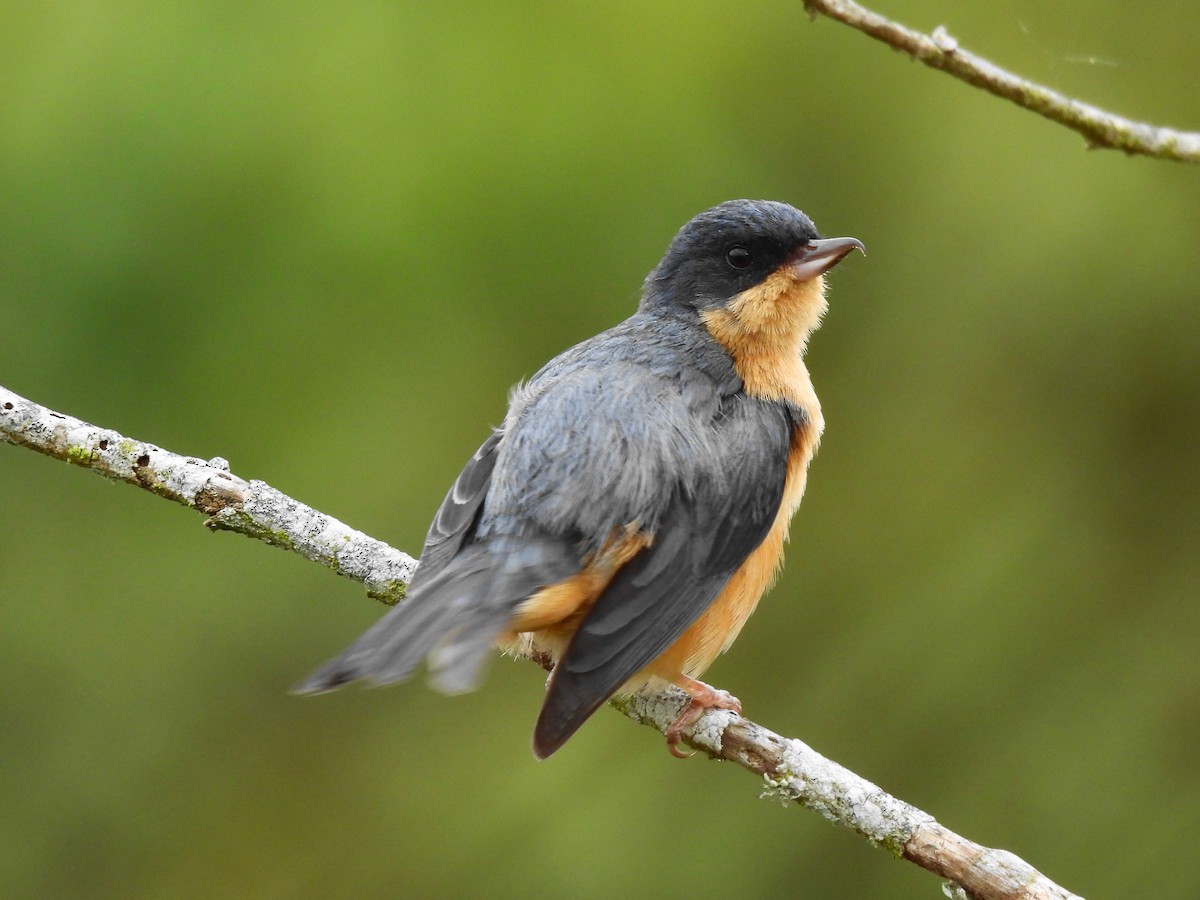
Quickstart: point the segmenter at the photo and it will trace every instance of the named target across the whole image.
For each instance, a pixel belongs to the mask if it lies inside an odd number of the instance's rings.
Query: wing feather
[[[777,515],[783,494],[791,432],[786,412],[757,403],[749,421],[727,425],[731,432],[718,476],[705,480],[692,492],[677,490],[650,545],[618,572],[576,632],[552,676],[534,737],[535,753],[544,758],[562,745],[603,702],[671,645],[710,606],[739,567],[767,535]]]
[[[434,517],[425,540],[419,566],[411,587],[414,591],[420,583],[431,578],[448,564],[459,551],[475,526],[492,478],[503,433],[497,431],[490,435],[464,467],[451,487]]]

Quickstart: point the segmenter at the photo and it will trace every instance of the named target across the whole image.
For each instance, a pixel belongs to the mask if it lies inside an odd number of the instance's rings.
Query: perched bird
[[[493,645],[546,655],[554,664],[532,741],[536,757],[552,755],[610,696],[670,682],[688,692],[692,701],[667,732],[668,746],[677,756],[681,733],[711,707],[741,711],[737,699],[696,680],[733,641],[780,568],[784,542],[823,428],[821,409],[801,354],[826,309],[824,273],[862,243],[852,238],[820,239],[809,217],[783,202],[734,200],[707,210],[683,226],[644,283],[639,309],[626,321],[566,351],[512,392],[506,418],[462,470],[434,518],[407,599],[296,689],[302,693],[326,691],[358,679],[380,685],[400,681],[427,658],[433,685],[446,693],[474,689]]]

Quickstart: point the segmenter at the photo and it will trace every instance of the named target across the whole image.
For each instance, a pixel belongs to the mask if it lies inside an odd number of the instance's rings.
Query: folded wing
[[[652,544],[617,573],[578,629],[554,671],[534,735],[534,752],[543,759],[563,744],[602,703],[665,650],[713,603],[729,580],[767,534],[778,513],[785,481],[790,430],[785,412],[757,402],[740,412],[747,421],[726,423],[721,457],[713,472],[690,492],[677,491],[656,530]]]

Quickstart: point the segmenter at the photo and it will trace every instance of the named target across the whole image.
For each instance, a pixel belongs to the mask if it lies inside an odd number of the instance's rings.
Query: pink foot
[[[691,701],[666,731],[667,747],[670,753],[678,758],[689,758],[694,752],[683,752],[677,748],[683,731],[695,724],[705,712],[711,709],[721,709],[733,711],[739,715],[742,711],[740,700],[725,691],[714,688],[704,683],[681,675],[675,683],[690,695]]]

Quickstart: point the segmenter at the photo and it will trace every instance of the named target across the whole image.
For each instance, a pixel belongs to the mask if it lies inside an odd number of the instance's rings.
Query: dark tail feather
[[[461,692],[478,687],[487,654],[519,604],[541,587],[562,580],[578,569],[578,559],[558,541],[506,539],[466,550],[369,629],[355,643],[292,690],[297,693],[316,693],[331,690],[358,679],[382,686],[406,679],[426,656],[431,657],[434,686],[448,693]]]
[[[558,750],[615,691],[615,687],[604,695],[588,689],[588,685],[573,677],[571,672],[564,671],[561,662],[552,674],[544,703],[535,726],[533,737],[533,752],[538,759],[545,759]]]

